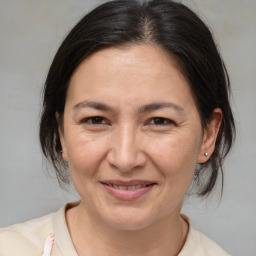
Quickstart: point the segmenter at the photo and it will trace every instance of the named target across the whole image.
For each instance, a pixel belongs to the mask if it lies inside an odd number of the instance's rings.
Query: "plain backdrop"
[[[26,0],[0,0],[0,168],[0,227],[20,222],[54,211],[68,201],[77,200],[76,193],[71,189],[67,192],[60,189],[56,181],[54,173],[50,170],[46,171],[47,167],[40,151],[38,139],[38,127],[41,102],[41,92],[48,68],[59,45],[74,24],[78,22],[83,15],[103,1],[69,0],[46,0],[42,1]],[[189,216],[196,227],[215,240],[230,253],[235,256],[256,256],[256,170],[255,166],[256,152],[256,50],[256,0],[192,0],[182,2],[192,7],[211,28],[224,59],[231,78],[233,93],[232,103],[237,123],[238,132],[236,144],[225,165],[225,179],[224,194],[220,203],[218,190],[207,202],[187,197],[182,211]]]

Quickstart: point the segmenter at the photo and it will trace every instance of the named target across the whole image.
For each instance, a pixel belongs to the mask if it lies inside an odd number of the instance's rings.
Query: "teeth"
[[[132,190],[139,189],[144,187],[149,186],[149,184],[141,185],[126,186],[122,186],[116,185],[113,184],[113,186],[111,183],[110,187],[111,186],[117,189],[124,190]]]

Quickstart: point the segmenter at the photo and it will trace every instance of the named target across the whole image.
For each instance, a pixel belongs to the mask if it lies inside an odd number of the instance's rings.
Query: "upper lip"
[[[147,180],[132,180],[128,181],[118,180],[104,180],[99,182],[101,182],[101,183],[109,185],[126,186],[145,185],[156,184],[156,182]]]

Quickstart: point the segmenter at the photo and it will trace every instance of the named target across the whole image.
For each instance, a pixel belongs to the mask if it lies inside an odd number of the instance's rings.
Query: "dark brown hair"
[[[195,175],[198,186],[197,195],[206,197],[212,190],[216,182],[219,173],[223,176],[222,164],[232,145],[235,133],[235,126],[229,100],[230,81],[226,69],[215,44],[211,33],[207,27],[197,15],[184,5],[170,0],[151,0],[147,1],[131,0],[113,0],[101,5],[83,17],[67,36],[59,48],[52,63],[45,83],[43,105],[40,127],[40,140],[43,153],[52,163],[56,171],[60,183],[67,183],[69,175],[64,161],[61,156],[61,146],[58,131],[58,125],[55,114],[59,113],[61,119],[63,115],[69,81],[74,71],[83,60],[91,54],[101,49],[113,46],[117,47],[129,44],[149,43],[162,48],[176,61],[184,76],[187,80],[195,97],[203,129],[205,129],[212,117],[213,110],[220,107],[223,112],[223,118],[217,139],[214,152],[206,163],[200,165]]]

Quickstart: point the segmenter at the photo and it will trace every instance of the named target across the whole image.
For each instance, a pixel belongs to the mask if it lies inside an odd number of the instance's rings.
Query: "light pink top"
[[[0,256],[78,256],[75,250],[66,224],[65,213],[66,209],[72,207],[75,203],[71,203],[60,209],[55,213],[50,214],[40,218],[35,219],[19,224],[0,229]],[[189,232],[184,247],[178,256],[230,256],[213,241],[194,228],[192,226],[189,220],[186,216],[182,215],[182,216],[189,224]]]

